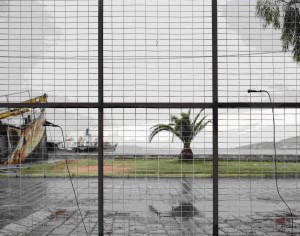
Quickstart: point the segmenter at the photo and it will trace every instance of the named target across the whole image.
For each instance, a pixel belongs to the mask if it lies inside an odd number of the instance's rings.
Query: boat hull
[[[78,146],[75,148],[72,149],[76,152],[98,152],[98,146]],[[112,144],[110,145],[103,145],[103,151],[112,152],[114,152],[116,150],[117,146],[117,144],[112,145]]]
[[[8,154],[6,158],[1,157],[1,163],[6,164],[18,164],[29,161],[34,160],[42,160],[47,158],[47,149],[46,144],[47,140],[46,129],[44,125],[45,119],[45,114],[42,110],[38,118],[19,128],[15,127],[8,126],[6,127],[7,131],[7,140],[8,138],[7,146]],[[13,138],[17,136],[18,137],[17,141],[13,141]],[[3,142],[3,136],[2,139]]]

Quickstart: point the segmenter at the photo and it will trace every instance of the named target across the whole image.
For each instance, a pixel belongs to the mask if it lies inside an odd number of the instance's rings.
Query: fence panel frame
[[[300,103],[293,102],[275,103],[270,104],[265,102],[259,103],[227,102],[218,102],[218,37],[217,20],[218,16],[217,7],[217,0],[212,0],[212,73],[213,77],[212,84],[212,103],[105,103],[103,100],[103,81],[104,77],[103,70],[103,65],[104,61],[103,56],[103,0],[98,0],[98,102],[88,102],[84,103],[78,102],[66,103],[62,102],[54,103],[9,103],[5,102],[0,103],[0,108],[14,108],[18,107],[31,108],[98,108],[98,143],[99,147],[98,152],[98,203],[98,223],[99,235],[104,235],[104,207],[103,196],[104,192],[103,173],[103,161],[104,157],[103,150],[103,116],[105,108],[209,108],[213,110],[213,185],[213,235],[218,236],[218,216],[219,218],[218,205],[219,201],[218,196],[218,110],[222,108],[248,109],[257,108],[300,108]]]

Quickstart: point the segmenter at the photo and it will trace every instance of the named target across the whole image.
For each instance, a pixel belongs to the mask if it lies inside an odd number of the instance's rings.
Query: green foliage
[[[211,161],[195,160],[191,162],[185,162],[174,159],[158,159],[154,160],[130,160],[125,164],[135,167],[129,170],[129,176],[149,176],[172,177],[211,177],[213,170],[213,162]],[[271,161],[225,161],[218,161],[219,171],[219,177],[225,177],[229,178],[240,177],[274,177],[274,163]],[[278,177],[288,177],[295,176],[300,173],[300,163],[290,162],[277,162]]]
[[[186,162],[180,161],[174,158],[168,158],[146,159],[144,160],[131,158],[133,159],[120,159],[104,160],[104,165],[113,166],[124,166],[128,167],[128,172],[113,172],[104,173],[105,176],[122,177],[148,177],[150,176],[157,177],[212,177],[213,167],[212,161],[202,160],[195,160],[191,162]],[[220,160],[218,163],[219,167],[219,178],[258,177],[274,177],[274,163],[271,161],[227,161]],[[67,173],[63,163],[49,163],[45,164],[34,164],[33,166],[22,168],[21,173],[17,173],[17,176],[28,177],[41,177],[45,176],[54,177],[66,177]],[[300,162],[278,162],[277,165],[278,177],[292,177],[299,176],[300,172]],[[77,166],[99,165],[97,160],[76,160],[76,162],[68,167]],[[76,172],[72,176],[90,177],[94,177],[98,176],[97,173],[91,174],[84,174]],[[2,174],[0,177],[4,177],[7,178],[9,176]]]
[[[281,38],[283,42],[283,49],[287,52],[291,46],[294,60],[298,62],[300,61],[300,20],[299,9],[295,5],[290,3],[286,6],[285,11],[284,20],[282,30],[282,34]]]
[[[280,27],[280,20],[279,22],[280,14],[280,9],[278,3],[275,2],[277,1],[267,0],[259,0],[257,1],[256,10],[256,14],[262,18],[263,18],[265,22],[264,27],[268,27],[266,26],[271,25],[276,29],[279,29]]]
[[[271,26],[275,29],[282,29],[281,39],[283,44],[283,50],[287,51],[291,50],[293,57],[296,62],[300,62],[300,16],[299,12],[300,2],[299,0],[258,0],[256,6],[256,12],[257,16],[261,17],[265,22],[264,27]]]
[[[198,119],[200,115],[204,109],[202,109],[196,116],[192,122],[190,118],[191,110],[188,111],[188,113],[181,113],[181,117],[179,118],[175,116],[171,116],[171,123],[167,124],[158,124],[151,127],[152,130],[148,140],[151,142],[155,135],[162,131],[167,131],[171,133],[175,136],[179,138],[183,143],[185,148],[189,148],[191,143],[193,139],[199,132],[205,128],[210,121],[205,121],[206,116],[204,116],[199,122]]]

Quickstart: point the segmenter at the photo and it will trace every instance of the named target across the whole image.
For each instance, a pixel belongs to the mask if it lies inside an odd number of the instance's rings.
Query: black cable
[[[276,129],[275,122],[274,107],[272,106],[273,124],[273,138],[274,156],[274,164],[275,180],[276,188],[278,195],[280,199],[286,206],[290,213],[291,224],[292,226],[292,231],[291,235],[293,235],[293,219],[294,215],[290,207],[284,199],[280,193],[279,187],[278,184],[278,178],[277,161],[276,139],[275,141],[276,132],[275,127]],[[271,104],[273,104],[270,94],[267,90],[253,90],[249,89],[248,92],[249,93],[257,93],[255,92],[264,93],[262,92],[267,93],[268,96]]]
[[[115,60],[122,60],[120,61],[129,60],[136,60],[138,59],[143,60],[150,59],[154,60],[161,59],[181,59],[202,58],[210,58],[213,56],[209,55],[203,55],[199,56],[168,56],[152,57],[136,56],[138,57],[130,56],[125,57],[119,56],[105,56],[106,61],[110,59]],[[97,56],[77,56],[79,57],[71,56],[67,57],[59,56],[54,56],[56,57],[50,56],[4,56],[0,55],[0,59],[4,58],[5,59],[11,58],[24,59],[51,59],[51,60],[55,59],[66,60],[66,59],[73,60],[96,60],[97,62]],[[276,54],[279,53],[287,53],[283,51],[264,51],[262,52],[245,53],[237,54],[222,54],[218,56],[224,58],[231,57],[246,57],[258,55]],[[91,51],[93,50],[88,50]],[[113,52],[115,51],[110,51]]]
[[[275,121],[274,108],[272,105],[273,123],[273,138],[274,156],[274,166],[275,178],[276,188],[278,195],[283,203],[285,204],[288,209],[290,213],[290,217],[292,226],[292,231],[291,235],[293,235],[293,219],[294,215],[290,207],[284,199],[280,193],[278,183],[278,178],[277,163],[277,159],[276,142],[275,137],[276,133],[275,128]],[[273,103],[269,92],[266,90],[261,90],[261,92],[263,92],[267,93],[271,104]]]
[[[66,145],[65,147],[65,142],[63,130],[61,126],[58,126],[60,129],[62,133],[63,142],[64,148],[65,150]]]
[[[83,223],[85,231],[87,236],[89,236],[86,226],[84,222],[83,216],[80,208],[78,200],[74,186],[72,179],[72,177],[70,173],[67,159],[64,161],[66,161],[66,165],[69,177],[72,187],[76,202],[78,210],[80,214],[82,223]],[[63,139],[64,149],[65,147],[65,142],[63,130],[61,126],[54,124],[48,121],[45,121],[44,126],[57,127],[61,129]]]
[[[75,198],[76,202],[81,218],[82,222],[84,226],[85,231],[87,236],[89,236],[89,235],[86,228],[83,217],[79,204],[75,190],[72,179],[69,169],[67,159],[66,160],[66,165],[68,172],[69,178],[71,183]]]

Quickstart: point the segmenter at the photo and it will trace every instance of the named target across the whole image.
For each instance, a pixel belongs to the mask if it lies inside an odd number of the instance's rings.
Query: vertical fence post
[[[217,17],[218,19],[217,10],[217,0],[212,0],[212,84],[213,106],[213,235],[216,236],[218,235],[218,177],[218,39],[217,35],[218,31],[217,30],[218,24]]]
[[[98,110],[98,223],[98,230],[100,236],[104,235],[104,220],[103,215],[104,217],[103,210],[104,212],[103,203],[104,194],[103,187],[103,116],[103,111],[104,113],[103,106],[103,0],[98,0],[98,105],[99,103]]]

